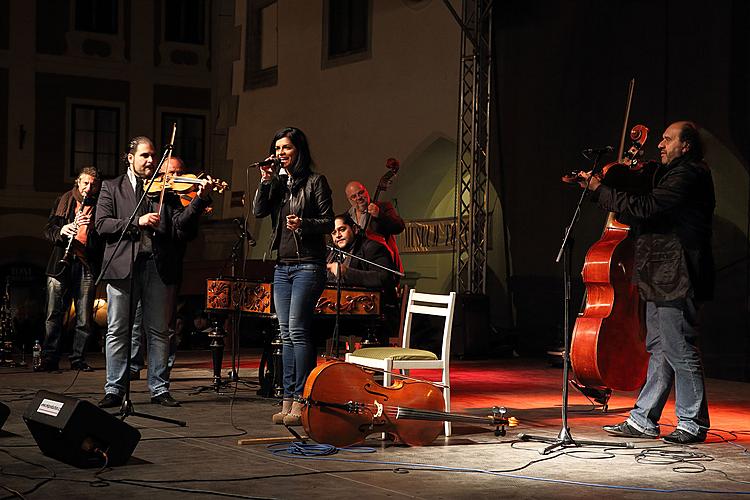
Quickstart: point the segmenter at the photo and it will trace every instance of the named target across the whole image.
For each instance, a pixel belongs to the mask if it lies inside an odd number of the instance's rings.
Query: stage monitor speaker
[[[8,417],[10,413],[10,410],[8,406],[3,403],[0,402],[0,430],[2,430],[2,428]]]
[[[123,421],[88,402],[60,394],[42,390],[37,392],[34,398],[24,413],[23,418],[42,452],[46,455],[66,463],[79,467],[102,467],[105,463],[109,466],[125,465],[141,437],[140,432]]]

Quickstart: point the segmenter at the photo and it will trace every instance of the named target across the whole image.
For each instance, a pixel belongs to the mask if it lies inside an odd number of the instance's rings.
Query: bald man
[[[714,272],[711,248],[712,221],[715,199],[711,172],[703,158],[703,148],[698,128],[693,122],[682,121],[671,124],[664,132],[659,147],[661,159],[650,193],[634,194],[602,184],[598,178],[587,173],[582,176],[581,185],[591,190],[600,208],[617,214],[618,220],[630,225],[635,241],[635,278],[641,298],[646,302],[646,348],[650,355],[646,381],[627,420],[618,424],[602,427],[607,433],[628,438],[659,438],[659,420],[674,384],[677,427],[662,439],[668,443],[685,444],[704,442],[710,424],[701,357],[697,344],[698,334],[698,315],[701,304],[712,297]]]
[[[397,268],[403,273],[403,268],[398,249],[395,235],[399,234],[404,231],[405,226],[403,221],[391,203],[386,201],[372,201],[366,187],[358,181],[351,181],[346,185],[345,192],[351,206],[348,212],[356,223],[367,230],[367,236],[386,245]]]

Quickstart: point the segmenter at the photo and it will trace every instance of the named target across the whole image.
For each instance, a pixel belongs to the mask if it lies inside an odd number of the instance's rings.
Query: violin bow
[[[165,170],[163,174],[162,182],[162,186],[160,194],[158,208],[157,213],[161,214],[162,207],[169,175],[169,166],[172,155],[173,147],[176,134],[176,123],[173,123],[172,132],[170,141],[168,154],[165,165]]]
[[[628,131],[628,123],[635,83],[635,78],[632,78],[629,83],[628,90],[625,112],[624,122],[618,149],[617,159],[618,163],[623,161],[625,138]],[[609,212],[606,220],[605,227],[607,227],[613,224],[615,220],[615,216],[614,212]]]
[[[632,78],[629,83],[625,112],[624,122],[621,135],[618,151],[617,158],[618,162],[622,162],[623,158],[625,139],[628,129],[629,116],[632,102],[632,99],[634,91],[635,80],[636,79]]]

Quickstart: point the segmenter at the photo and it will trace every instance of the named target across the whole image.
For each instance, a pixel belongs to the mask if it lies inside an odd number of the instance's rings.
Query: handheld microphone
[[[255,168],[263,166],[274,165],[280,165],[281,163],[280,159],[277,157],[273,157],[268,159],[253,163],[248,166],[248,168]]]

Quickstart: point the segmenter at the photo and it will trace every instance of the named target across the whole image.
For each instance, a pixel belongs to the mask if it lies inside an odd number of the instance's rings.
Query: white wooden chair
[[[366,367],[379,369],[384,371],[384,386],[391,386],[393,370],[402,370],[406,376],[409,369],[430,369],[441,370],[442,374],[443,395],[445,403],[445,412],[450,412],[450,383],[449,370],[451,335],[456,294],[452,292],[446,295],[419,293],[412,289],[409,293],[403,330],[401,347],[383,347],[363,348],[346,354],[346,361]],[[410,348],[410,338],[413,314],[421,314],[435,316],[441,316],[445,318],[443,330],[441,351],[439,356],[432,352],[423,350]],[[445,421],[445,436],[451,436],[451,422]]]

